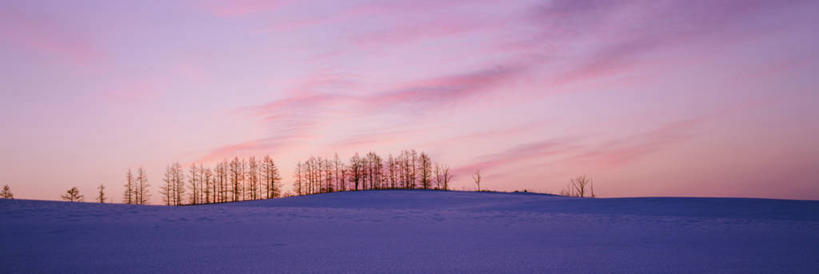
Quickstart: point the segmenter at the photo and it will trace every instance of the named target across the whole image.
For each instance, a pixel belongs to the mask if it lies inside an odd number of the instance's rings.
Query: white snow
[[[141,206],[0,199],[0,273],[74,272],[91,273],[221,272],[225,273],[270,272],[402,272],[443,273],[447,272],[586,273],[616,272],[623,273],[693,272],[736,273],[819,272],[819,201],[715,198],[644,198],[580,199],[521,193],[491,193],[393,190],[334,193],[282,199],[187,207]]]

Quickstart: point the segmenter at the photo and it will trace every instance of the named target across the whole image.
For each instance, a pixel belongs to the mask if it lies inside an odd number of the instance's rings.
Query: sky
[[[712,196],[819,199],[819,50],[819,1],[440,1],[255,1],[0,1],[0,185],[9,185],[17,198],[57,200],[66,189],[76,185],[89,201],[98,185],[104,184],[110,196],[120,201],[126,170],[144,167],[154,191],[153,203],[160,203],[157,192],[165,166],[174,162],[211,164],[224,158],[271,155],[280,167],[288,188],[296,163],[312,155],[347,158],[355,152],[399,153],[403,148],[423,151],[455,172],[454,190],[474,190],[470,174],[481,169],[483,190],[558,192],[576,175],[592,177],[598,197],[665,196]]]

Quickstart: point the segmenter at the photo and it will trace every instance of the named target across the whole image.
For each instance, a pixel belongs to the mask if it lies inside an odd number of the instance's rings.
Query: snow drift
[[[717,198],[643,198],[581,199],[522,193],[415,191],[390,190],[334,193],[270,200],[183,207],[142,206],[19,200],[0,200],[0,273],[66,272],[106,272],[129,273],[180,272],[420,272],[431,273],[454,272],[593,272],[720,272],[817,272],[819,264],[819,201]]]

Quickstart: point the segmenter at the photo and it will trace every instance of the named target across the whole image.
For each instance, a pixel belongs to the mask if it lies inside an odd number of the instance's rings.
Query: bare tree
[[[148,182],[147,175],[143,168],[139,167],[137,171],[135,183],[135,198],[134,203],[143,205],[147,203],[151,196],[149,190],[150,185]]]
[[[216,171],[216,181],[215,186],[217,189],[215,192],[217,202],[226,202],[228,197],[228,173],[227,168],[228,164],[227,160],[223,160],[217,164]]]
[[[203,173],[203,185],[204,202],[208,204],[216,201],[212,198],[213,190],[212,192],[213,181],[212,179],[213,175],[212,171],[210,168],[206,168],[202,169],[200,165],[200,169]]]
[[[234,159],[230,162],[229,167],[230,182],[231,182],[233,193],[232,201],[239,201],[240,196],[240,186],[243,175],[242,169],[242,165],[238,158],[239,157],[234,157]]]
[[[296,192],[296,195],[302,195],[304,194],[303,189],[303,167],[301,162],[298,162],[297,165],[295,175],[294,187]]]
[[[172,170],[170,165],[167,166],[162,180],[164,184],[160,188],[160,194],[162,195],[163,201],[166,205],[170,206],[173,202],[173,197],[175,197],[174,192],[174,185],[173,181],[174,179]]]
[[[273,160],[270,156],[266,156],[263,160],[262,167],[262,171],[265,188],[265,198],[275,198],[280,196],[280,190],[278,185],[281,178],[278,169],[275,164]]]
[[[10,191],[10,187],[8,185],[4,185],[1,191],[0,192],[0,198],[5,199],[14,199],[13,193]]]
[[[78,191],[77,187],[73,187],[67,191],[65,195],[64,193],[61,197],[63,200],[71,202],[75,202],[82,201],[83,199],[83,195],[79,194],[79,189]]]
[[[336,154],[334,154],[333,166],[335,173],[334,180],[335,187],[333,188],[337,191],[344,191],[343,184],[340,182],[343,182],[343,178],[339,178],[342,176],[341,170],[343,170],[343,168],[342,164],[339,159],[337,152]]]
[[[247,188],[249,199],[252,200],[257,200],[259,192],[259,167],[258,162],[255,157],[251,156],[248,161],[247,178],[248,190]]]
[[[194,163],[189,169],[188,181],[191,192],[189,200],[190,204],[194,205],[199,204],[198,197],[199,175],[198,168]]]
[[[595,196],[593,187],[593,183],[591,178],[583,175],[571,179],[565,190],[561,191],[561,195],[573,197],[580,197],[582,198],[587,196],[594,198]]]
[[[417,162],[418,164],[418,155],[416,151],[417,150],[412,149],[411,151],[410,149],[410,157],[408,158],[409,164],[409,180],[408,180],[410,187],[409,186],[410,189],[415,188],[416,185],[418,172],[417,171],[418,167]]]
[[[184,173],[180,164],[179,163],[175,163],[166,167],[166,169],[163,178],[163,184],[160,189],[160,193],[162,194],[163,201],[168,205],[183,205],[183,197],[185,189],[184,184]]]
[[[184,172],[182,166],[177,162],[172,165],[173,185],[174,205],[183,205],[184,201],[183,199],[185,191]]]
[[[443,188],[444,190],[448,190],[449,183],[454,179],[454,175],[451,173],[450,172],[449,167],[445,165],[443,165],[441,169],[442,169],[443,181]]]
[[[357,152],[350,160],[350,178],[354,185],[356,191],[358,191],[362,177],[363,170],[362,161]]]
[[[389,187],[393,189],[397,188],[396,187],[397,175],[397,166],[396,161],[392,155],[391,153],[388,157],[387,164],[387,180],[389,183]]]
[[[133,173],[132,172],[129,168],[126,174],[126,184],[124,185],[125,189],[123,197],[123,202],[127,204],[133,204],[135,199],[134,184],[135,184],[134,179]]]
[[[477,191],[481,191],[480,187],[481,179],[480,169],[479,169],[472,175],[473,181],[477,186]]]
[[[419,160],[420,176],[421,184],[423,189],[427,189],[431,188],[432,164],[429,156],[425,152],[421,152]]]
[[[332,192],[334,191],[333,178],[334,173],[332,168],[332,164],[330,160],[331,159],[323,159],[324,173],[324,182],[325,186],[324,188],[326,192]]]
[[[100,203],[105,203],[106,199],[104,192],[105,187],[102,184],[98,186],[98,194],[96,198],[96,201]]]
[[[441,163],[436,163],[434,173],[435,175],[436,189],[448,190],[449,182],[453,179],[454,175],[449,172],[449,167],[445,165],[439,164]]]

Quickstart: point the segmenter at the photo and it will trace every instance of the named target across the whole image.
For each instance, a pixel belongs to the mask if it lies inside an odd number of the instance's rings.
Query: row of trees
[[[385,159],[372,151],[362,156],[356,152],[346,163],[340,160],[337,154],[331,159],[314,156],[303,162],[298,163],[294,174],[293,189],[297,195],[304,195],[340,191],[382,189],[436,189],[447,190],[454,176],[445,165],[433,163],[429,155],[423,152],[419,154],[414,150],[404,150],[395,157],[391,154]]]
[[[151,195],[149,191],[150,184],[148,182],[147,175],[143,168],[139,167],[134,175],[131,169],[128,169],[126,176],[126,182],[124,186],[125,190],[123,196],[123,203],[130,204],[136,204],[145,205],[150,199]],[[105,203],[104,190],[104,186],[99,186],[99,195],[97,199],[100,203]]]
[[[593,182],[591,178],[584,175],[573,178],[571,178],[569,183],[564,190],[560,191],[560,195],[564,196],[585,198],[586,197],[595,198],[594,187]]]
[[[418,153],[414,150],[404,150],[395,157],[391,154],[385,159],[372,151],[362,156],[356,153],[345,163],[340,160],[337,154],[331,159],[314,156],[303,162],[298,162],[294,176],[293,186],[296,196],[339,191],[350,191],[384,189],[432,189],[447,190],[454,177],[448,166],[433,162],[425,152]],[[261,161],[252,156],[247,159],[235,157],[229,161],[224,159],[213,168],[193,164],[186,172],[178,162],[166,167],[160,192],[166,205],[204,204],[263,199],[277,198],[282,196],[281,181],[278,168],[271,157],[265,156]],[[127,170],[123,204],[147,204],[151,196],[146,172],[140,167],[134,172]],[[560,195],[574,197],[596,197],[592,179],[586,175],[573,178]],[[75,202],[84,200],[77,187],[73,187],[60,197],[67,201]],[[100,184],[95,200],[100,203],[105,203],[108,199],[105,195],[105,186]],[[7,199],[15,198],[6,184],[0,191],[0,198]],[[481,191],[481,177],[480,170],[476,170],[471,176],[479,191]]]
[[[185,172],[179,162],[167,166],[163,178],[163,183],[160,190],[165,205],[204,204],[276,198],[282,196],[281,179],[278,168],[270,156],[266,156],[258,161],[256,157],[242,158],[235,157],[231,161],[225,160],[218,162],[214,168],[206,167],[202,165],[193,165]]]

